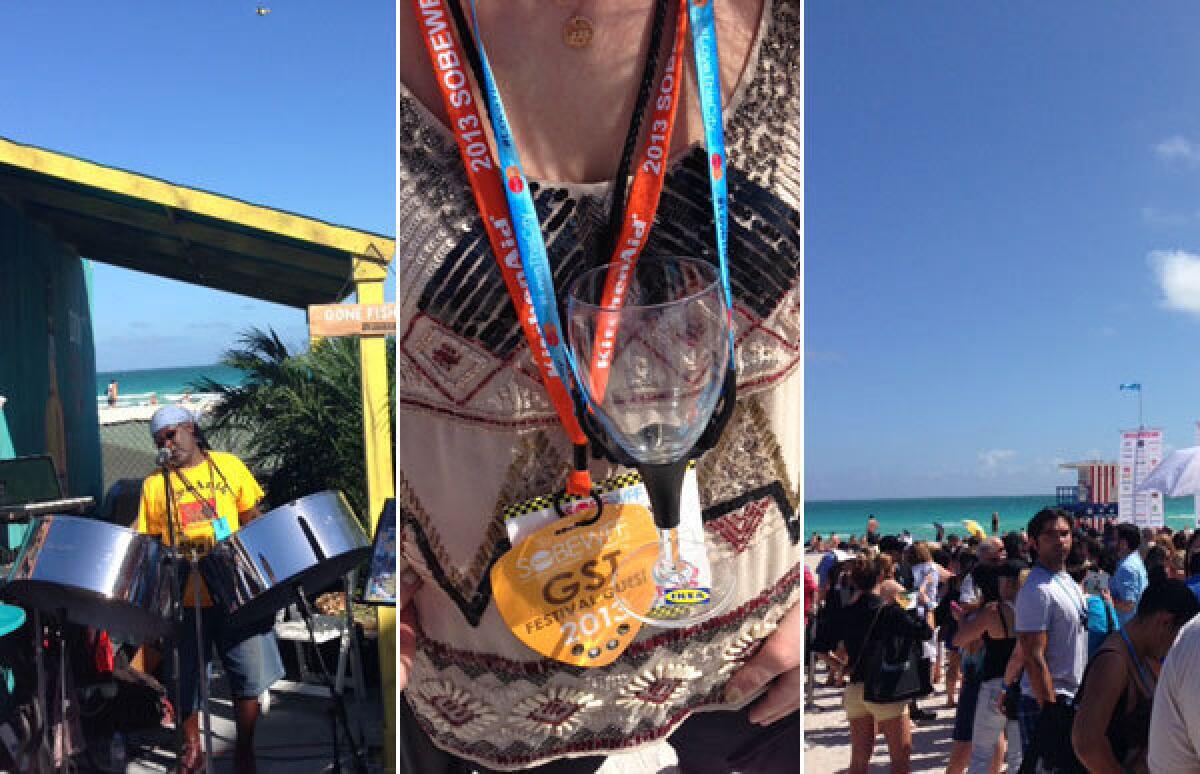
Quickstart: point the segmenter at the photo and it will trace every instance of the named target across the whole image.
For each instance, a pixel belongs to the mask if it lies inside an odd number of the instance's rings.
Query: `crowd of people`
[[[1192,664],[1200,658],[1200,551],[1200,531],[1142,528],[1126,523],[1077,523],[1067,510],[1047,507],[1031,517],[1026,529],[1001,535],[995,518],[992,535],[946,536],[936,542],[915,541],[910,534],[881,535],[873,518],[862,541],[814,535],[809,547],[822,555],[810,585],[808,646],[810,666],[823,663],[827,685],[840,687],[850,733],[852,774],[866,772],[878,733],[883,734],[894,773],[910,770],[913,725],[936,719],[940,711],[954,714],[947,774],[1008,771],[1118,772],[1199,770],[1200,761],[1200,672]],[[945,707],[917,706],[942,686]]]

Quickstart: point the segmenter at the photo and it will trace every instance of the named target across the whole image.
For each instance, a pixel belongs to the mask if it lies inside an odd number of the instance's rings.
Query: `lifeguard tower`
[[[1117,502],[1118,498],[1118,463],[1099,460],[1085,460],[1083,461],[1062,463],[1059,467],[1063,470],[1074,470],[1077,474],[1077,484],[1056,487],[1056,505],[1072,512],[1077,518],[1092,519],[1098,523],[1104,519],[1117,516],[1118,510]]]

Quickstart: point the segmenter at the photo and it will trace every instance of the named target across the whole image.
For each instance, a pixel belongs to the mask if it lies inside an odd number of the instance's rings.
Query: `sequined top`
[[[723,708],[723,684],[802,596],[802,548],[798,508],[803,403],[799,400],[801,243],[800,10],[797,0],[767,0],[744,75],[725,111],[730,206],[729,259],[735,306],[739,403],[718,445],[699,460],[698,470],[706,540],[713,561],[731,567],[738,583],[728,612],[686,630],[642,628],[633,644],[608,668],[578,668],[540,657],[511,634],[493,604],[488,570],[505,548],[504,506],[561,489],[570,466],[571,449],[539,378],[485,234],[453,138],[402,86],[399,101],[399,388],[401,405],[399,494],[402,562],[425,582],[415,597],[419,625],[417,649],[405,694],[422,726],[438,746],[492,768],[513,771],[561,757],[627,749],[665,737],[692,712]],[[607,214],[609,184],[531,183],[556,288],[563,289],[592,265]],[[704,148],[697,145],[672,161],[644,255],[698,255],[717,260]],[[619,471],[595,461],[592,476],[599,481]]]

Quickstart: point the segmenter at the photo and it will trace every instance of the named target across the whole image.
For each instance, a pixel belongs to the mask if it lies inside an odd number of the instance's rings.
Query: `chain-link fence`
[[[106,501],[99,504],[102,518],[127,526],[136,518],[141,481],[156,469],[156,451],[149,432],[150,421],[146,419],[102,424],[100,429],[103,469],[103,489]],[[220,438],[219,449],[242,457],[242,446],[235,435],[225,434]],[[255,476],[261,481],[263,471],[252,470]]]
[[[118,481],[124,479],[142,479],[153,471],[155,464],[156,450],[150,437],[148,420],[134,420],[102,425],[100,431],[103,463],[104,489],[105,493]]]

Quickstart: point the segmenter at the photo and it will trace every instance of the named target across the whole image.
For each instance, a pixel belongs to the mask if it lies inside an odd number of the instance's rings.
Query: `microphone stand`
[[[173,674],[176,702],[175,712],[176,718],[176,756],[177,768],[181,770],[185,740],[184,731],[184,718],[181,714],[182,700],[182,686],[181,663],[179,644],[183,620],[183,609],[178,574],[180,563],[180,555],[172,510],[172,499],[169,475],[169,453],[162,461],[160,467],[163,480],[169,540],[167,554],[170,571],[168,575],[170,583],[170,601],[173,625],[170,637]]]

